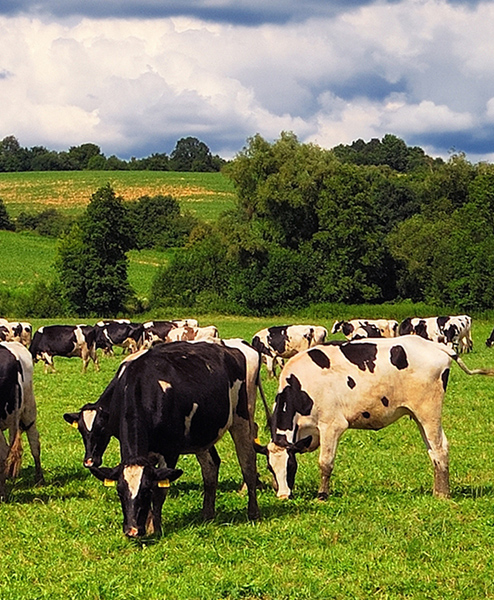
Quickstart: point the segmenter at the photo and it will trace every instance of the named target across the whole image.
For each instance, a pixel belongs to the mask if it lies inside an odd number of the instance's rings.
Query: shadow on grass
[[[28,504],[34,502],[44,502],[56,500],[75,499],[86,499],[90,497],[86,489],[82,486],[78,487],[70,485],[75,482],[82,482],[89,479],[89,473],[77,467],[50,471],[44,470],[45,484],[35,484],[35,471],[34,467],[27,467],[21,470],[21,475],[14,480],[8,480],[8,502],[18,504]]]
[[[470,486],[464,486],[452,489],[452,499],[460,499],[467,498],[472,499],[488,497],[494,497],[494,486],[490,485],[474,485]]]

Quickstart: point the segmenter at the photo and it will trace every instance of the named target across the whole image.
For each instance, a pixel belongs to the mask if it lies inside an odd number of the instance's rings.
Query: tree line
[[[84,217],[63,234],[58,244],[57,277],[49,294],[46,289],[38,307],[55,293],[53,307],[62,304],[70,315],[111,315],[143,309],[128,285],[125,252],[131,248],[155,247],[175,249],[168,265],[160,270],[154,279],[148,308],[173,307],[251,315],[281,314],[324,303],[371,304],[409,300],[466,312],[494,309],[494,166],[487,163],[471,164],[463,154],[453,154],[446,161],[429,157],[419,147],[409,147],[394,135],[330,149],[300,142],[293,133],[285,132],[272,144],[258,135],[249,139],[244,149],[222,170],[234,183],[237,198],[236,206],[213,223],[201,222],[181,213],[178,202],[172,198],[144,198],[134,203],[123,202],[108,185],[95,193]],[[110,256],[117,257],[107,269]]]
[[[206,144],[194,137],[186,137],[178,140],[174,149],[169,156],[165,153],[154,153],[147,157],[139,158],[132,157],[128,162],[113,155],[106,158],[97,144],[89,143],[71,147],[66,151],[57,152],[42,146],[36,146],[29,148],[22,147],[15,136],[7,136],[0,143],[0,172],[47,171],[100,170],[133,170],[215,172],[219,171],[226,161],[217,155],[213,155]]]

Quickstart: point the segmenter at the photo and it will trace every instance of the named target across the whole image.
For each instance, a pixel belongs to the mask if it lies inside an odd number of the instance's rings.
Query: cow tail
[[[5,465],[6,475],[12,478],[17,477],[20,471],[23,451],[22,446],[21,431],[19,427],[16,431],[15,436],[10,448]]]
[[[494,369],[469,369],[467,366],[459,356],[456,354],[452,356],[452,357],[462,370],[469,375],[479,375],[494,376]]]
[[[266,425],[271,432],[272,414],[267,402],[262,385],[260,372],[259,368],[257,376],[257,384],[263,404],[266,416]]]

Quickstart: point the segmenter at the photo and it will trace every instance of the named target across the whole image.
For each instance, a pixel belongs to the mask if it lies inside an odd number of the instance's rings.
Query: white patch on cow
[[[123,471],[123,476],[128,486],[131,497],[133,499],[136,497],[139,491],[141,481],[143,474],[144,467],[137,465],[130,465],[132,466],[125,467]]]
[[[81,329],[80,330],[80,325],[79,325],[75,327],[74,332],[76,339],[76,344],[74,349],[77,347],[82,345],[85,341],[84,335]]]
[[[166,393],[168,389],[169,389],[172,387],[171,383],[169,383],[163,380],[158,381],[158,382],[164,393]]]
[[[94,422],[97,412],[96,410],[84,410],[83,413],[83,420],[88,431],[91,431],[93,426]]]
[[[185,417],[185,436],[188,436],[190,433],[190,431],[192,419],[196,412],[198,408],[198,404],[193,402],[193,406],[191,411],[189,415]]]

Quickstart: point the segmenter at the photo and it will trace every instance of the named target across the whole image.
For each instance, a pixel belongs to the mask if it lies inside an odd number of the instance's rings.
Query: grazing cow
[[[40,459],[40,447],[39,436],[36,424],[36,406],[32,384],[33,366],[32,358],[28,350],[20,342],[0,342],[0,499],[5,499],[6,495],[5,482],[7,475],[15,477],[20,470],[22,453],[21,435],[24,430],[27,435],[31,451],[35,464],[35,475],[37,483],[43,483],[43,476]],[[3,432],[9,429],[9,444]]]
[[[98,360],[96,350],[96,333],[94,327],[85,325],[53,325],[49,326],[43,326],[38,329],[34,335],[29,349],[35,363],[39,360],[43,360],[45,366],[43,372],[47,373],[49,366],[54,373],[55,369],[53,359],[54,356],[73,357],[81,357],[83,362],[82,372],[84,373],[90,360],[93,360],[95,369],[99,370]]]
[[[4,319],[0,319],[0,341],[17,341],[28,347],[30,345],[32,333],[32,327],[30,323],[26,322],[10,322]]]
[[[278,498],[289,498],[292,493],[297,465],[295,453],[312,451],[320,446],[319,462],[321,474],[319,498],[326,499],[338,441],[347,428],[380,430],[406,414],[415,420],[423,437],[430,459],[434,467],[434,495],[449,497],[449,466],[448,443],[441,424],[442,406],[452,359],[468,374],[494,375],[494,370],[469,370],[454,351],[445,345],[426,341],[417,336],[405,336],[397,339],[358,340],[347,342],[335,342],[310,349],[292,358],[282,370],[272,418],[272,438],[268,446],[255,448],[268,456],[268,464],[276,479]]]
[[[399,325],[399,335],[417,335],[429,340],[441,343],[451,344],[454,349],[461,352],[470,352],[473,348],[473,342],[471,332],[472,318],[467,315],[461,315],[457,316],[445,316],[425,318],[407,318]]]
[[[144,343],[146,347],[151,347],[153,343],[160,342],[165,342],[167,336],[171,330],[176,328],[177,326],[176,322],[172,321],[148,321],[143,324],[144,332]]]
[[[165,490],[158,487],[161,480],[175,480],[183,471],[174,469],[180,454],[195,453],[201,466],[204,483],[203,515],[205,519],[213,518],[220,460],[214,445],[228,429],[234,441],[243,476],[248,488],[248,515],[252,520],[259,517],[256,495],[256,478],[255,455],[252,441],[254,428],[251,416],[246,359],[241,349],[220,343],[202,342],[178,342],[173,344],[161,344],[132,356],[124,362],[98,402],[74,415],[63,415],[66,420],[76,422],[86,445],[86,462],[95,476],[103,480],[116,482],[124,516],[124,533],[131,537],[140,537],[146,533],[146,522],[149,512],[151,529],[158,534],[161,530],[161,510],[165,497]],[[95,452],[100,452],[110,435],[116,435],[120,441],[121,463],[113,469],[96,466],[96,457],[88,457],[88,446],[99,438],[102,442]]]
[[[373,320],[356,319],[348,321],[335,321],[330,333],[334,334],[341,330],[343,334],[348,340],[365,337],[381,337],[390,338],[398,336],[398,322],[394,320],[381,319]]]
[[[219,333],[216,326],[212,325],[213,326],[201,327],[180,326],[170,330],[164,341],[166,342],[203,340],[207,340],[211,338],[219,338]]]
[[[260,353],[262,358],[266,363],[267,369],[270,376],[275,376],[275,368],[277,363],[282,369],[283,363],[283,359],[290,358],[299,352],[318,344],[323,343],[327,335],[327,330],[323,327],[311,325],[285,325],[283,326],[274,326],[258,331],[254,336],[252,342],[252,346]]]
[[[95,325],[96,337],[96,348],[102,348],[104,353],[113,354],[113,347],[118,346],[128,350],[132,353],[137,352],[143,344],[144,340],[144,328],[143,324],[137,323],[133,323],[128,320],[112,320],[108,321],[100,321]]]

